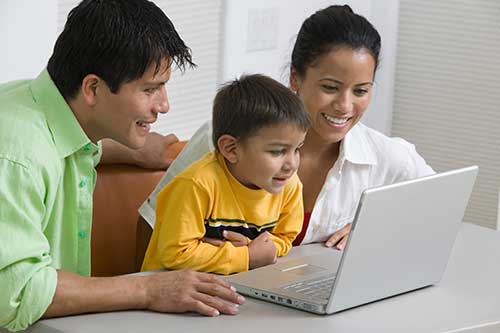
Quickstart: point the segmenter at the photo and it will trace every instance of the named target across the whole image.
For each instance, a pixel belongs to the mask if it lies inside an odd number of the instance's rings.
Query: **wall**
[[[24,78],[31,78],[39,74],[41,70],[45,67],[52,50],[56,38],[57,24],[57,0],[45,0],[41,1],[25,0],[0,0],[0,39],[2,47],[2,52],[0,52],[0,83],[12,80]]]
[[[393,124],[393,133],[406,138],[416,145],[418,150],[435,170],[442,171],[474,164],[479,165],[479,173],[464,220],[493,228],[497,227],[500,179],[500,93],[500,37],[500,2],[492,0],[461,1],[449,0],[438,1],[424,0],[417,2],[410,0],[401,0],[399,41]]]

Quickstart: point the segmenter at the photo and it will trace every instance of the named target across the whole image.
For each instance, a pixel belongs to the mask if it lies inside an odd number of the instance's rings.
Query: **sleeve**
[[[51,265],[51,260],[49,243],[42,231],[42,223],[46,209],[43,202],[43,184],[39,177],[33,177],[23,165],[12,161],[0,158],[0,279],[1,283],[0,292],[0,326],[13,331],[25,329],[41,317],[51,303],[57,286],[57,272]]]
[[[248,247],[235,247],[229,241],[218,247],[201,241],[205,234],[204,222],[210,210],[210,195],[206,190],[190,179],[176,178],[158,196],[157,221],[152,237],[152,255],[147,257],[156,257],[163,268],[172,269],[181,269],[188,268],[196,270],[221,274],[229,274],[248,270]]]
[[[415,145],[412,144],[403,139],[399,138],[395,138],[404,144],[407,149],[407,158],[405,168],[405,175],[397,181],[402,181],[430,175],[434,174],[435,172],[426,162],[422,156],[416,151]]]
[[[97,142],[97,148],[98,148],[96,152],[93,156],[93,164],[95,168],[100,162],[102,157],[103,148],[102,147],[102,142],[101,140]]]
[[[164,175],[153,191],[139,209],[140,215],[154,228],[156,217],[156,207],[157,197],[161,190],[178,174],[195,161],[199,159],[214,148],[212,142],[211,137],[212,131],[211,126],[211,122],[207,120],[195,133],[190,139],[186,145],[169,167]]]
[[[284,203],[278,223],[271,232],[271,236],[277,249],[277,256],[285,256],[292,247],[292,242],[300,232],[303,224],[304,214],[302,192],[302,184],[296,174],[290,182],[290,187],[285,188],[284,199]]]

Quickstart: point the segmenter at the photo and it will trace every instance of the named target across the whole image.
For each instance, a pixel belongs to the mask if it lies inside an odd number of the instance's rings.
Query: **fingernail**
[[[241,304],[245,302],[245,298],[242,296],[238,296],[238,298],[237,299],[239,304]]]
[[[227,232],[225,229],[222,233],[223,237],[227,237]]]
[[[221,313],[217,310],[215,310],[213,314],[215,316],[219,316],[220,314]]]
[[[236,292],[236,288],[235,287],[231,285],[230,288],[232,291]]]
[[[326,242],[325,245],[326,247],[330,247],[333,245],[329,242]]]

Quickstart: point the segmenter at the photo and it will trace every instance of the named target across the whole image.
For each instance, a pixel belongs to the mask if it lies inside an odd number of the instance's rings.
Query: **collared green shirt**
[[[100,159],[101,151],[100,146],[92,143],[81,128],[69,106],[57,89],[45,69],[36,79],[12,82],[0,85],[0,326],[13,330],[24,329],[42,316],[53,299],[57,283],[56,269],[60,269],[84,275],[90,275],[90,244],[92,209],[92,195],[96,179],[95,166]]]

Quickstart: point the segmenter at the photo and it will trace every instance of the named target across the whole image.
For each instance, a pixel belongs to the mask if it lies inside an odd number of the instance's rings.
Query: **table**
[[[205,317],[194,314],[164,314],[141,311],[127,311],[111,313],[83,315],[38,321],[29,331],[45,333],[52,332],[179,332],[256,333],[277,330],[281,332],[399,332],[500,332],[500,232],[464,222],[458,235],[452,254],[442,281],[437,285],[334,314],[323,316],[309,313],[247,297],[237,316],[224,315],[213,318]],[[318,244],[294,248],[282,261],[302,255],[309,255],[329,250]]]

